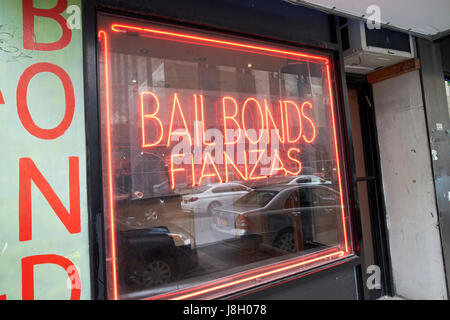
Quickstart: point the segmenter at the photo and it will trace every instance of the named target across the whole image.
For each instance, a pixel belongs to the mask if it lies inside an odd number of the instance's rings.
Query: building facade
[[[450,117],[450,38],[443,36],[431,38],[387,28],[370,29],[365,21],[287,1],[229,1],[5,0],[0,5],[0,115],[3,146],[0,226],[0,298],[7,299],[376,299],[393,295],[408,299],[448,299],[450,216],[449,155]]]

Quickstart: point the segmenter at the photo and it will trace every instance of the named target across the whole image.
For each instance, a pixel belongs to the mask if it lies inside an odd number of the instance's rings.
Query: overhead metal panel
[[[389,28],[398,29],[420,36],[428,38],[439,38],[450,33],[450,0],[435,0],[431,1],[415,0],[361,0],[357,1],[351,0],[286,0],[288,2],[310,6],[329,12],[334,12],[335,14],[362,19],[372,18],[375,12],[371,6],[376,5],[380,10],[380,19],[381,25]]]

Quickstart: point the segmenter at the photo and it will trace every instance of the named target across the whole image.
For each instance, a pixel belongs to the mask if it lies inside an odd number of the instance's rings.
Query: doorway
[[[386,227],[384,201],[381,177],[380,163],[374,107],[372,97],[372,88],[363,77],[347,75],[347,80],[350,116],[352,131],[352,140],[354,153],[357,195],[356,203],[359,208],[361,228],[363,247],[361,251],[362,263],[362,282],[364,299],[369,300],[377,299],[385,295],[392,295],[391,277],[387,235]]]

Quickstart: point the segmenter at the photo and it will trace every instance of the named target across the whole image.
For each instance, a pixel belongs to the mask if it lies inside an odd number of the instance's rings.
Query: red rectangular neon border
[[[119,24],[112,24],[110,29],[114,32],[140,32],[149,37],[192,44],[210,46],[231,50],[244,51],[273,56],[285,56],[298,60],[315,61],[324,65],[326,71],[330,101],[337,166],[341,208],[341,215],[343,228],[345,252],[334,248],[289,261],[270,266],[252,270],[194,287],[152,297],[148,299],[189,299],[232,286],[251,281],[257,278],[276,275],[288,270],[329,258],[341,257],[350,251],[350,246],[347,236],[347,230],[342,189],[341,172],[335,120],[335,109],[331,81],[330,60],[325,57],[306,54],[293,51],[281,50],[263,46],[198,36],[166,30]],[[106,136],[107,144],[107,166],[109,195],[109,205],[110,243],[112,263],[113,299],[118,300],[118,290],[116,248],[114,212],[111,133],[110,122],[110,111],[111,107],[109,85],[109,49],[108,36],[106,30],[100,30],[98,34],[99,40],[103,41],[104,61],[105,100],[107,128]]]

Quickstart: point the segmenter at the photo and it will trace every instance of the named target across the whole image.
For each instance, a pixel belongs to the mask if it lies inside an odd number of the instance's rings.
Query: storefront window
[[[340,154],[340,135],[331,55],[324,53],[172,26],[102,15],[99,19],[99,80],[107,260],[109,298],[196,299],[215,298],[338,260],[352,254],[345,170]]]

